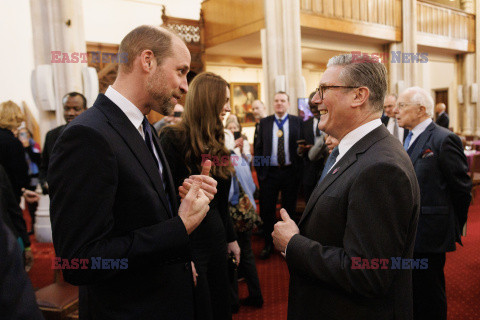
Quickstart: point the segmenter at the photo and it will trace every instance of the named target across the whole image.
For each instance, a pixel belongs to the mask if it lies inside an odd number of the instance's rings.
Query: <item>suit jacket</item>
[[[39,179],[42,185],[47,181],[47,173],[51,155],[56,141],[63,131],[67,125],[62,125],[47,132],[45,139],[44,146],[42,153],[41,160],[41,164],[39,170]]]
[[[273,130],[275,115],[271,115],[262,119],[258,128],[258,135],[254,153],[255,157],[264,157],[262,158],[254,158],[254,165],[256,169],[259,181],[265,180],[268,174],[270,165],[270,161],[266,161],[265,159],[272,156]],[[297,140],[303,139],[303,122],[301,118],[293,115],[289,115],[289,146],[290,160],[296,171],[297,176],[301,174],[301,170],[303,166],[302,162],[302,158],[298,156],[297,151],[298,145]]]
[[[431,123],[415,141],[408,151],[417,176],[421,191],[421,207],[415,246],[415,252],[441,253],[455,250],[455,242],[460,242],[461,230],[467,219],[467,214],[471,199],[471,180],[467,174],[468,167],[466,158],[460,138],[448,130]]]
[[[385,115],[386,116],[382,116],[381,120],[382,122],[387,128],[388,124],[390,118],[389,117]],[[405,140],[409,133],[409,130],[405,128],[404,127],[404,132],[402,142],[403,144]]]
[[[438,116],[436,122],[436,124],[447,129],[449,129],[449,117],[447,113],[445,112],[444,112]]]
[[[314,186],[318,181],[320,177],[323,170],[324,165],[326,158],[324,157],[316,161],[311,161],[308,156],[308,152],[309,151],[305,152],[303,157],[304,163],[303,180],[303,184],[307,186]],[[315,145],[315,132],[313,129],[313,122],[314,118],[309,118],[303,125],[303,135],[307,145]],[[328,157],[328,153],[324,154]]]
[[[91,269],[69,269],[63,270],[65,280],[75,285],[81,285],[89,300],[85,307],[93,319],[193,319],[192,277],[190,264],[191,258],[188,234],[177,212],[176,202],[171,198],[171,211],[159,172],[153,158],[140,134],[127,117],[113,102],[101,93],[92,107],[73,120],[65,129],[55,145],[49,168],[48,179],[51,197],[51,217],[54,245],[57,256],[70,260],[76,258],[90,259],[94,257],[118,259],[128,259],[128,269],[113,268],[103,270]],[[169,168],[162,151],[158,146],[158,138],[153,134],[159,157],[163,164],[163,171],[170,194],[174,196],[173,182]]]
[[[25,151],[22,144],[9,129],[0,128],[0,163],[4,168],[12,185],[16,201],[19,203],[22,192],[21,189],[29,186],[28,167],[25,156]]]
[[[413,319],[411,270],[352,269],[352,258],[359,257],[366,259],[389,259],[393,257],[412,258],[414,241],[419,209],[419,188],[411,162],[398,140],[393,137],[384,126],[380,126],[362,138],[341,158],[312,193],[299,224],[300,234],[295,235],[288,244],[286,255],[290,276],[288,319]]]

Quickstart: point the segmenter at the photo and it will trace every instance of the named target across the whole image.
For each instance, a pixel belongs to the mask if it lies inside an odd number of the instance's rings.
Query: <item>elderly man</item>
[[[428,259],[428,268],[424,270],[413,270],[413,283],[414,315],[415,319],[446,319],[447,313],[444,272],[445,253],[456,250],[455,242],[460,243],[461,230],[465,223],[471,198],[471,180],[467,174],[468,168],[461,141],[455,134],[437,125],[432,122],[433,110],[433,99],[424,89],[417,87],[412,87],[403,92],[398,99],[395,111],[399,125],[410,130],[404,146],[408,153],[415,169],[421,191],[421,207],[413,258]]]
[[[396,268],[387,262],[393,257],[398,260],[412,258],[415,233],[419,210],[419,188],[411,162],[402,147],[381,123],[384,96],[387,88],[386,71],[384,64],[374,62],[362,63],[353,63],[351,53],[331,58],[312,102],[318,103],[321,116],[319,128],[341,141],[329,156],[321,177],[307,204],[298,227],[285,210],[281,209],[282,221],[276,224],[273,234],[275,247],[285,253],[290,275],[288,319],[412,319],[411,270]],[[384,266],[379,266],[381,260]]]
[[[73,261],[88,261],[86,268],[68,269],[63,270],[65,280],[80,287],[80,319],[194,319],[193,280],[189,234],[200,224],[209,209],[209,203],[216,191],[216,181],[206,176],[193,176],[194,182],[178,209],[173,181],[168,163],[153,128],[148,122],[146,116],[152,109],[162,114],[171,109],[188,89],[186,77],[191,60],[189,51],[181,39],[164,29],[152,26],[139,26],[126,35],[119,46],[119,55],[128,55],[128,62],[119,65],[117,78],[104,94],[100,94],[92,107],[70,123],[65,129],[55,145],[48,176],[51,194],[51,215],[54,247],[57,255],[70,266]],[[208,160],[203,174],[209,175]]]
[[[447,113],[446,112],[446,105],[443,103],[438,103],[435,108],[435,111],[437,114],[436,124],[447,129],[449,129],[449,117]]]
[[[396,104],[397,96],[394,94],[388,94],[384,100],[384,115],[381,119],[383,124],[387,127],[388,131],[395,137],[403,144],[408,134],[408,130],[403,128],[398,125],[398,122],[395,116],[394,109]]]

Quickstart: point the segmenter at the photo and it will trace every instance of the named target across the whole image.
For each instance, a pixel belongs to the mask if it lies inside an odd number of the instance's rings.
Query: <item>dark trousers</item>
[[[296,175],[295,169],[291,166],[282,168],[276,167],[270,167],[267,176],[264,180],[259,182],[261,190],[260,199],[260,212],[263,222],[265,236],[265,245],[273,245],[273,240],[271,234],[273,231],[274,224],[276,223],[276,206],[279,194],[281,191],[281,205],[292,218],[296,213],[296,207],[297,197],[300,179]]]
[[[251,237],[252,233],[251,231],[243,232],[238,232],[237,230],[238,243],[240,247],[241,251],[240,263],[238,269],[239,273],[242,274],[245,279],[249,293],[249,297],[256,299],[263,300],[257,270],[256,268],[254,256],[251,245]],[[238,286],[238,282],[236,276],[232,281],[232,305],[239,305]]]
[[[445,253],[414,253],[413,259],[419,259],[428,258],[428,268],[423,270],[414,269],[412,273],[413,285],[413,295],[414,319],[419,320],[426,320],[430,319],[435,320],[447,320],[447,305],[445,287],[444,267],[446,258]]]

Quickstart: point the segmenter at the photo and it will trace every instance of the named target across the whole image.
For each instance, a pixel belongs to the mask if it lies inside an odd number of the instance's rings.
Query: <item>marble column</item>
[[[52,51],[60,51],[70,55],[74,52],[82,53],[86,53],[86,44],[85,39],[82,0],[71,0],[67,1],[59,0],[30,0],[33,35],[33,45],[35,66],[46,64],[51,64],[53,71],[53,80],[55,96],[55,112],[39,110],[40,117],[39,121],[41,130],[43,136],[50,129],[64,123],[63,114],[63,107],[60,99],[67,93],[72,91],[83,92],[81,69],[88,65],[85,63],[52,63]]]
[[[417,65],[416,63],[408,63],[396,62],[392,63],[392,51],[399,51],[402,53],[415,53],[419,50],[417,48],[416,35],[417,27],[416,20],[416,0],[404,0],[402,3],[402,31],[403,41],[400,43],[393,43],[389,45],[389,91],[399,94],[405,88],[419,84]]]
[[[265,28],[261,32],[262,56],[264,76],[265,94],[264,100],[269,114],[273,114],[273,97],[276,91],[275,80],[280,76],[284,76],[285,90],[288,94],[290,98],[291,107],[289,113],[298,114],[297,103],[297,98],[301,97],[305,97],[305,84],[302,74],[301,41],[300,18],[300,2],[296,0],[264,0],[265,24]]]

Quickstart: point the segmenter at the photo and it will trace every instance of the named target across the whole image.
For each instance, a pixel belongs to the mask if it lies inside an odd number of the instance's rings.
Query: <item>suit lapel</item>
[[[415,163],[418,159],[423,149],[425,144],[429,139],[432,133],[432,131],[435,127],[435,124],[432,122],[419,137],[418,137],[413,149],[410,155],[413,165],[415,165]]]
[[[378,141],[386,137],[390,134],[385,126],[381,125],[369,133],[356,143],[350,149],[332,168],[322,181],[321,183],[316,186],[306,206],[304,213],[299,222],[299,226],[303,221],[309,215],[318,199],[332,183],[336,181],[345,172],[357,161],[358,155],[363,153]]]
[[[102,94],[96,99],[101,100],[97,105],[100,110],[104,113],[113,129],[121,136],[136,158],[146,173],[152,183],[165,207],[169,212],[169,207],[165,192],[163,188],[162,182],[159,171],[145,143],[140,134],[128,118],[112,101]]]

